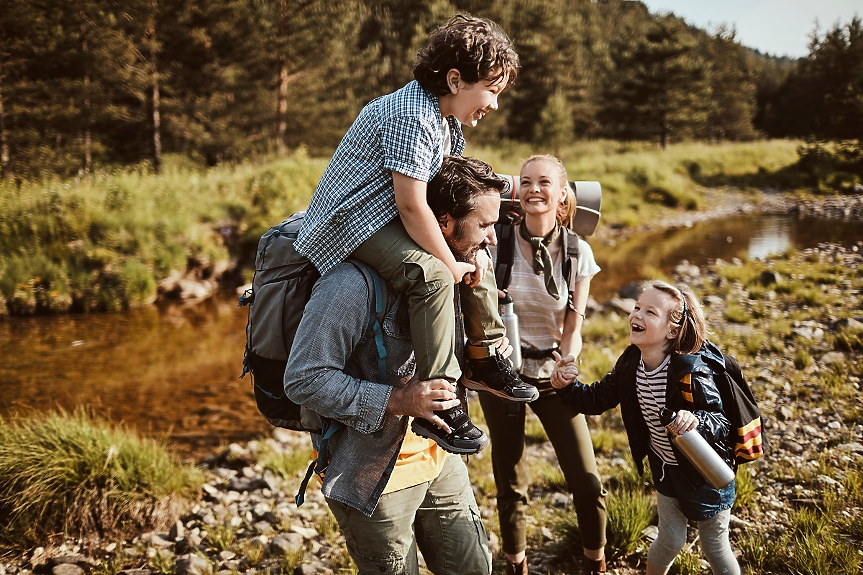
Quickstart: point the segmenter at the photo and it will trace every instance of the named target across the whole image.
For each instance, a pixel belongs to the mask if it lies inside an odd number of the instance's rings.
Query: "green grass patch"
[[[305,472],[312,459],[312,453],[310,449],[304,448],[288,450],[269,440],[260,440],[258,444],[258,449],[256,455],[257,462],[263,467],[277,474],[284,480],[288,481]]]
[[[114,427],[79,410],[71,414],[58,412],[30,418],[12,417],[0,420],[0,542],[5,547],[20,549],[43,543],[56,533],[82,537],[97,536],[120,537],[147,529],[163,528],[174,522],[193,499],[197,498],[205,477],[200,470],[180,463],[158,442],[140,437],[134,432]]]
[[[606,553],[612,559],[629,555],[636,550],[643,537],[643,531],[653,520],[655,513],[655,503],[652,497],[640,489],[629,490],[623,489],[609,494],[606,499],[608,516],[607,527],[607,540]]]

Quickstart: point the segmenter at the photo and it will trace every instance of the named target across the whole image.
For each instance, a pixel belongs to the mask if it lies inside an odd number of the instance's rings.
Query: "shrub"
[[[62,411],[32,418],[14,417],[0,420],[0,545],[15,549],[42,543],[52,534],[61,533],[71,536],[123,536],[148,528],[163,528],[176,521],[191,499],[197,496],[204,479],[201,470],[179,463],[159,442],[141,438],[132,431],[112,427],[79,410],[70,415]]]
[[[609,494],[607,501],[608,520],[607,525],[607,544],[606,551],[611,559],[627,556],[635,551],[643,536],[642,532],[650,525],[655,513],[655,507],[652,498],[639,488],[634,490],[622,490]]]

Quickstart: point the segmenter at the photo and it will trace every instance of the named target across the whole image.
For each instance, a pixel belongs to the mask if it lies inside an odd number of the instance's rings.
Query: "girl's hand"
[[[475,271],[475,266],[471,264],[464,262],[460,262],[456,261],[450,269],[454,279],[454,283],[458,284],[464,279],[466,275],[471,274]]]
[[[552,352],[555,362],[555,366],[550,379],[551,385],[556,389],[561,389],[575,382],[579,372],[578,368],[575,362],[575,357],[570,354],[566,356],[561,356],[558,352],[554,351]]]
[[[678,435],[697,428],[699,421],[694,415],[694,414],[686,410],[679,410],[675,419],[671,426],[671,430]]]

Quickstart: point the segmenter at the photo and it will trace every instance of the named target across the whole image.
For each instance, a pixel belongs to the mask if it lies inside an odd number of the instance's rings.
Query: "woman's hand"
[[[675,419],[670,426],[672,432],[678,435],[697,428],[699,422],[693,413],[686,410],[679,410]]]
[[[575,357],[570,354],[562,357],[557,351],[553,351],[552,354],[555,361],[555,366],[550,378],[551,385],[556,389],[561,389],[575,382],[579,372],[578,367],[575,362]]]

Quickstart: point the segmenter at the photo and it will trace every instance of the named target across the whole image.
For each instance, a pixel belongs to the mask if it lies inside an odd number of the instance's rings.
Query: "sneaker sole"
[[[412,424],[411,429],[415,434],[433,441],[438,444],[441,448],[450,453],[461,455],[472,455],[478,453],[488,446],[490,441],[487,435],[484,435],[478,448],[468,448],[460,447],[450,444],[440,437],[435,435],[422,426],[413,426]]]
[[[509,395],[502,391],[487,386],[481,382],[475,381],[465,377],[461,381],[462,385],[468,389],[487,392],[506,400],[517,403],[525,403],[533,401],[539,397],[539,392],[535,387],[533,396],[528,398],[520,398]]]

